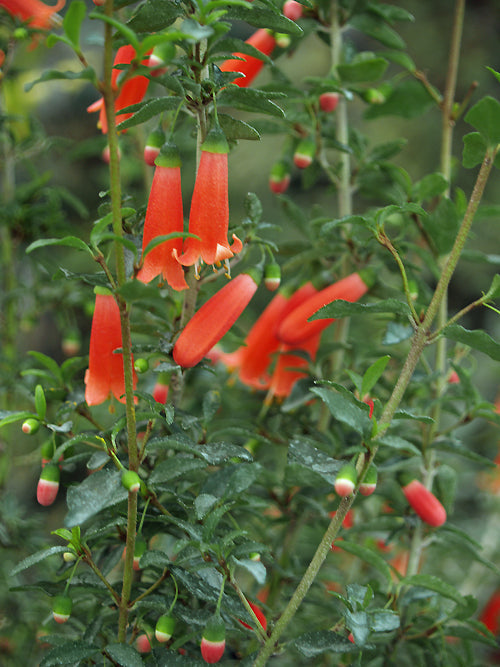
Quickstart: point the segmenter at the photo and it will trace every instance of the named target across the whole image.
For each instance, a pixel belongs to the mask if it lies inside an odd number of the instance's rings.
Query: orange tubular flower
[[[254,272],[240,274],[225,285],[206,302],[202,306],[191,319],[181,333],[173,348],[173,357],[176,363],[185,368],[192,367],[199,363],[202,359],[232,326],[249,302],[257,289],[260,279]]]
[[[120,402],[124,403],[125,384],[122,354],[113,352],[118,348],[122,348],[122,342],[120,316],[118,306],[112,294],[105,290],[96,288],[96,294],[95,307],[91,331],[89,357],[89,366],[85,375],[85,400],[89,406],[101,404],[113,394]],[[134,371],[134,390],[136,385],[137,379]]]
[[[61,18],[55,13],[65,5],[65,0],[59,0],[54,6],[49,6],[38,0],[0,0],[0,6],[4,7],[8,13],[22,21],[28,22],[29,27],[44,30],[48,30],[61,24]]]
[[[144,227],[142,248],[143,252],[151,241],[161,235],[183,232],[183,211],[180,167],[181,163],[177,148],[171,144],[165,144],[156,160],[156,166],[149,198]],[[145,256],[143,265],[137,275],[138,279],[145,283],[149,282],[161,273],[167,282],[174,290],[182,290],[188,288],[184,275],[183,267],[179,263],[176,257],[182,247],[182,237],[177,237],[162,243],[154,248]]]
[[[263,67],[264,61],[254,56],[237,52],[233,54],[236,58],[224,61],[220,66],[220,70],[224,72],[237,72],[244,75],[237,78],[232,82],[241,87],[248,87],[259,73]],[[246,43],[254,47],[264,54],[270,56],[276,45],[276,40],[272,33],[265,29],[258,29],[250,38],[246,40]]]
[[[320,332],[333,322],[334,318],[315,320],[308,323],[308,319],[322,307],[336,300],[342,300],[350,302],[355,302],[368,291],[368,286],[358,273],[353,273],[318,292],[296,308],[284,319],[279,328],[278,333],[279,338],[287,345],[300,345],[313,335]]]
[[[132,113],[121,114],[117,113],[122,109],[131,105],[141,102],[147,90],[149,83],[149,79],[141,74],[127,79],[120,89],[115,101],[116,124],[124,121],[133,115]],[[118,77],[126,71],[115,67],[118,65],[130,65],[136,56],[136,50],[129,44],[118,49],[115,57],[111,83],[113,90],[118,90],[119,86]],[[104,103],[104,99],[101,98],[86,108],[88,112],[99,112],[99,117],[98,126],[105,135],[108,131],[108,128]],[[143,62],[143,64],[148,64],[149,60],[149,56]]]
[[[295,353],[299,350],[308,353],[311,359],[314,360],[320,343],[321,331],[304,341],[300,346],[292,346],[282,345],[280,349],[280,354],[270,382],[269,393],[265,403],[269,403],[273,397],[280,399],[289,396],[295,383],[300,379],[307,376],[305,370],[309,364],[308,360],[303,357]]]
[[[189,232],[200,238],[186,238],[184,245],[184,252],[177,260],[185,266],[198,265],[200,259],[208,264],[217,264],[227,260],[242,249],[242,242],[233,234],[233,243],[230,247],[227,239],[229,216],[228,189],[228,145],[224,135],[220,129],[216,128],[211,130],[202,146],[202,151],[191,202],[189,225]]]
[[[406,498],[410,505],[416,513],[424,522],[433,527],[439,527],[445,523],[447,517],[446,510],[440,502],[431,491],[426,488],[419,480],[414,479],[402,485],[402,490]]]

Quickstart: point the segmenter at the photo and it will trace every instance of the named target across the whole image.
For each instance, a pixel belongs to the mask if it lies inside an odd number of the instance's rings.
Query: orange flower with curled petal
[[[114,104],[117,124],[124,121],[133,115],[132,113],[119,114],[120,110],[137,103],[141,102],[147,90],[149,83],[149,79],[145,76],[141,75],[131,76],[120,86],[118,81],[119,76],[126,71],[116,66],[121,65],[130,65],[136,56],[136,51],[130,44],[119,48],[115,56],[111,79],[112,90],[119,91]],[[88,112],[99,112],[99,117],[98,126],[105,135],[108,131],[108,127],[105,110],[104,99],[101,98],[86,108]],[[149,60],[149,53],[147,58],[143,60],[143,64],[148,64]]]
[[[253,81],[262,69],[265,61],[257,57],[237,52],[233,54],[236,58],[230,59],[223,62],[220,66],[220,70],[224,72],[236,72],[244,75],[237,78],[232,82],[241,87],[248,87]],[[276,40],[273,34],[266,29],[258,29],[250,38],[246,40],[246,43],[254,47],[264,54],[270,56],[276,45]]]
[[[295,346],[281,345],[280,350],[280,354],[270,382],[269,392],[265,402],[270,403],[273,397],[282,399],[290,395],[294,385],[298,380],[307,376],[306,370],[309,364],[308,360],[296,352],[300,351],[308,353],[310,359],[314,361],[320,343],[321,331],[301,343],[301,346]]]
[[[144,227],[142,248],[143,253],[149,243],[159,236],[174,233],[182,233],[184,223],[181,184],[180,157],[176,147],[172,144],[167,144],[162,147],[161,153],[156,160],[156,166],[148,202]],[[177,237],[164,242],[154,248],[145,256],[143,265],[137,275],[138,280],[147,283],[161,273],[172,289],[181,290],[188,288],[184,275],[183,268],[176,258],[176,254],[182,249],[182,237]]]
[[[0,6],[4,7],[8,13],[22,21],[27,22],[29,27],[44,30],[48,30],[53,27],[57,27],[61,25],[61,17],[56,14],[65,4],[65,0],[59,0],[55,5],[51,6],[45,4],[39,0],[0,0]]]
[[[242,248],[242,242],[234,235],[231,247],[227,240],[229,217],[228,184],[228,145],[224,135],[219,128],[214,128],[209,133],[203,145],[191,203],[189,223],[189,232],[199,238],[187,238],[184,243],[183,254],[178,257],[178,261],[185,266],[198,265],[201,260],[208,264],[217,264],[221,262],[225,262],[235,254],[240,252]]]
[[[114,351],[122,347],[122,340],[120,316],[119,309],[115,299],[109,291],[102,288],[96,288],[95,308],[92,322],[89,355],[89,366],[85,375],[85,400],[89,406],[101,404],[113,394],[120,402],[125,403],[125,387],[123,361],[123,355]],[[133,377],[135,390],[137,378],[134,370]]]

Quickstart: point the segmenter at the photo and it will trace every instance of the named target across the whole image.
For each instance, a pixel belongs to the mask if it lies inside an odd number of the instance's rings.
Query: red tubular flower
[[[59,0],[54,6],[49,6],[38,0],[0,0],[0,6],[4,7],[8,13],[22,21],[28,22],[29,27],[44,30],[48,30],[61,24],[61,18],[55,13],[65,5],[65,0]]]
[[[321,331],[306,340],[300,346],[293,346],[281,345],[280,352],[271,380],[269,390],[269,394],[266,400],[267,403],[274,397],[281,399],[289,396],[295,383],[300,379],[307,376],[306,370],[310,361],[295,353],[299,350],[308,353],[311,359],[314,360],[320,343]]]
[[[322,307],[336,300],[344,300],[350,302],[355,302],[366,293],[368,287],[361,276],[357,273],[353,273],[318,292],[296,308],[284,319],[279,328],[278,335],[283,342],[289,345],[300,345],[307,339],[321,331],[334,321],[334,318],[319,319],[308,323],[308,319]]]
[[[147,90],[149,83],[149,79],[142,75],[129,77],[121,87],[115,101],[116,124],[124,121],[133,115],[132,113],[120,114],[118,112],[128,106],[141,102]],[[112,72],[111,83],[113,90],[118,90],[119,86],[118,77],[126,71],[115,67],[118,65],[127,65],[131,64],[137,54],[135,50],[130,44],[119,48],[115,56],[114,65]],[[99,117],[98,126],[105,135],[108,130],[104,101],[105,99],[101,98],[86,108],[88,112],[99,112]],[[147,58],[142,62],[147,65],[149,61],[149,53]]]
[[[237,52],[233,54],[236,58],[227,60],[220,65],[220,70],[224,72],[237,72],[244,75],[237,78],[232,82],[241,87],[247,87],[252,83],[263,67],[264,61],[254,56]],[[272,33],[265,29],[258,29],[250,38],[246,40],[246,43],[254,47],[264,54],[270,56],[276,45],[276,40]]]
[[[89,366],[85,375],[85,399],[88,405],[96,405],[104,402],[112,394],[120,401],[124,403],[125,384],[124,379],[123,358],[121,353],[117,354],[113,351],[122,347],[122,342],[120,316],[118,306],[113,296],[106,291],[98,290],[96,294],[95,307],[91,331],[89,357]],[[134,389],[136,385],[137,379],[134,371]]]
[[[414,479],[402,486],[403,492],[410,505],[419,517],[425,522],[431,526],[438,527],[444,524],[447,518],[446,511],[444,507],[431,491],[426,488],[419,480]]]
[[[180,157],[175,146],[168,144],[163,147],[157,161],[149,198],[144,227],[142,248],[143,253],[149,243],[158,236],[183,232],[183,212],[180,165]],[[170,286],[176,290],[182,290],[188,288],[184,275],[183,268],[177,260],[177,255],[182,249],[182,237],[177,237],[162,243],[154,248],[145,256],[143,265],[137,275],[138,280],[147,283],[161,273]]]
[[[500,590],[496,590],[492,595],[488,601],[482,612],[479,620],[495,635],[500,635]]]
[[[228,191],[228,145],[224,135],[220,129],[216,128],[211,130],[202,146],[202,151],[191,202],[189,225],[189,231],[200,239],[190,238],[185,239],[183,254],[177,260],[185,266],[198,265],[200,259],[208,264],[216,264],[227,260],[242,249],[242,242],[233,234],[233,243],[230,247],[227,239],[229,216]]]
[[[202,306],[191,319],[181,333],[173,348],[173,357],[177,364],[186,368],[192,367],[199,363],[202,359],[232,326],[247,305],[257,289],[260,279],[250,273],[241,273],[229,282],[206,302]]]

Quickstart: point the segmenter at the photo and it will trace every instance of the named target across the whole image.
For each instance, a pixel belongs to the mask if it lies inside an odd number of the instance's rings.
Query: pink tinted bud
[[[324,92],[319,97],[319,102],[321,110],[328,113],[334,112],[338,104],[339,98],[339,94],[336,92]]]
[[[287,0],[283,6],[283,15],[287,18],[293,21],[297,21],[303,14],[303,7],[300,3],[295,0]]]
[[[427,524],[434,527],[438,527],[444,524],[447,517],[445,508],[429,489],[428,489],[418,480],[414,479],[402,487],[403,492],[410,505],[419,517]]]

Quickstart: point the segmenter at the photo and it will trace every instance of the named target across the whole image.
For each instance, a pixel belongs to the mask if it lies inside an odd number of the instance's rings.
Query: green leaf
[[[156,98],[148,100],[144,103],[140,103],[127,107],[122,111],[125,113],[133,113],[134,115],[122,122],[116,127],[121,131],[147,121],[156,116],[166,111],[174,110],[178,108],[180,102],[179,98],[172,96],[165,96],[167,97]]]
[[[261,586],[265,584],[267,573],[266,569],[262,562],[249,559],[238,559],[233,557],[232,560],[239,566],[245,569],[249,573],[250,573],[257,583]]]
[[[306,633],[300,636],[291,643],[293,647],[306,658],[311,659],[327,652],[336,653],[350,652],[356,650],[355,646],[345,637],[332,631],[316,631]]]
[[[361,397],[363,397],[370,392],[377,382],[386,368],[387,364],[390,359],[390,355],[386,355],[381,357],[370,366],[364,373],[361,388]]]
[[[473,106],[468,112],[465,117],[466,122],[472,125],[479,132],[486,142],[489,147],[496,147],[500,142],[500,104],[494,97],[486,96]]]
[[[80,238],[73,236],[68,236],[60,239],[55,238],[45,239],[40,239],[30,244],[26,250],[27,254],[39,248],[54,245],[58,245],[71,247],[88,252],[94,258],[92,251],[86,243]]]
[[[353,542],[348,541],[344,539],[335,542],[336,547],[340,548],[354,555],[373,566],[376,569],[384,576],[387,582],[391,582],[391,570],[385,559],[378,553],[372,549]]]
[[[142,667],[144,663],[140,654],[136,649],[129,645],[121,643],[108,644],[105,649],[106,654],[121,667]]]
[[[456,205],[447,197],[442,197],[438,205],[429,215],[422,218],[422,224],[430,237],[438,253],[442,255],[448,253],[451,249],[455,240],[459,225],[460,219]]]
[[[48,549],[45,549],[32,554],[20,562],[13,568],[9,574],[10,577],[13,577],[22,571],[38,563],[55,554],[59,554],[67,551],[67,546],[55,546]]]
[[[279,106],[269,99],[268,94],[258,90],[249,88],[241,88],[235,84],[230,84],[219,93],[217,100],[220,107],[228,106],[237,109],[253,112],[266,114],[281,118],[284,117],[284,112]]]
[[[101,470],[92,474],[79,484],[70,486],[67,492],[67,499],[68,513],[65,520],[65,525],[69,527],[80,525],[106,508],[117,504],[126,500],[128,494],[121,484],[121,473],[117,470],[110,471],[106,470]]]
[[[38,384],[35,388],[35,408],[39,417],[42,422],[45,418],[47,405],[45,396],[44,391],[42,386]]]
[[[447,624],[446,629],[446,636],[456,637],[466,641],[476,641],[487,645],[495,649],[498,649],[498,643],[496,637],[486,628],[481,623],[481,627],[473,627],[451,624]]]
[[[112,17],[102,13],[96,12],[89,13],[89,19],[95,19],[104,21],[112,26],[125,38],[126,42],[133,46],[137,53],[139,50],[139,40],[134,30]]]
[[[399,436],[393,435],[384,435],[379,441],[381,445],[389,447],[398,450],[403,451],[410,452],[416,455],[420,456],[421,452],[416,446],[407,440]]]
[[[444,597],[452,600],[459,604],[464,604],[467,602],[455,587],[436,576],[425,574],[417,574],[404,577],[399,583],[401,586],[415,586],[424,588],[432,591]]]
[[[484,297],[488,300],[493,300],[500,297],[500,274],[495,274],[495,275],[489,288]]]
[[[259,132],[249,124],[241,120],[232,117],[226,114],[218,114],[219,123],[227,140],[237,140],[241,139],[246,140],[259,140],[260,136]]]
[[[28,418],[37,418],[37,415],[31,412],[23,411],[0,411],[0,428],[7,425],[20,421],[23,421]]]
[[[343,82],[353,83],[369,81],[375,81],[383,76],[388,66],[388,61],[384,58],[377,56],[370,52],[361,52],[354,58],[352,62],[344,64],[338,66],[337,70],[340,78]]]
[[[63,23],[63,28],[66,35],[77,52],[78,54],[80,51],[80,36],[81,26],[86,14],[86,4],[81,0],[73,0],[69,6],[64,16]]]
[[[310,319],[337,318],[348,317],[354,315],[369,315],[375,313],[388,313],[402,315],[408,315],[410,311],[408,305],[404,302],[393,298],[371,303],[353,303],[342,300],[337,300],[323,307],[314,314]]]
[[[297,464],[304,468],[313,472],[321,478],[329,485],[333,486],[337,475],[344,462],[335,460],[324,452],[311,445],[304,438],[295,438],[289,443],[288,454],[288,465]],[[312,485],[317,485],[318,478],[312,477]]]
[[[71,71],[45,70],[39,78],[25,85],[25,91],[29,92],[35,85],[49,81],[61,79],[68,80],[76,80],[81,79],[90,81],[97,84],[97,78],[94,69],[88,67],[76,72]]]
[[[466,168],[472,168],[482,163],[482,162],[487,151],[487,145],[485,140],[479,132],[473,132],[463,136],[464,145],[462,159],[463,166]]]
[[[448,185],[446,178],[440,172],[435,172],[425,176],[412,187],[412,199],[418,202],[428,201],[444,193]]]
[[[288,19],[280,12],[276,10],[272,11],[261,6],[251,6],[251,9],[246,6],[232,6],[224,17],[233,20],[241,20],[257,28],[263,28],[276,31],[280,33],[288,33],[294,35],[300,36],[303,32],[302,28],[295,22]]]
[[[206,468],[206,464],[198,459],[192,458],[181,458],[178,457],[166,460],[158,464],[150,476],[149,481],[152,486],[160,485],[186,475],[192,472]]]
[[[409,119],[415,118],[421,116],[433,106],[435,102],[429,93],[420,82],[412,79],[408,79],[401,82],[389,95],[386,101],[381,104],[374,104],[369,107],[366,112],[366,118],[371,119],[389,115],[394,115]]]
[[[360,13],[353,16],[350,23],[353,27],[378,41],[389,48],[401,50],[405,49],[405,42],[382,18],[374,14],[364,13]]]
[[[203,419],[204,423],[207,424],[211,421],[219,409],[221,405],[221,398],[220,391],[216,390],[210,390],[204,394],[202,403]]]
[[[196,517],[199,520],[203,520],[215,505],[219,503],[219,498],[213,495],[209,494],[202,493],[195,498],[194,505]]]
[[[366,437],[371,433],[372,423],[368,415],[369,409],[367,405],[356,399],[353,395],[340,385],[334,384],[332,388],[324,386],[320,387],[312,387],[311,392],[319,396],[326,404],[334,419],[343,423]]]
[[[378,610],[371,613],[370,624],[371,630],[375,632],[390,632],[396,630],[400,627],[400,619],[397,613],[389,610]]]
[[[39,667],[53,667],[63,665],[73,665],[78,664],[82,661],[90,659],[100,653],[100,649],[82,640],[75,640],[59,645],[48,651],[39,664]]]
[[[443,331],[443,335],[447,338],[466,345],[487,355],[496,361],[500,361],[500,343],[495,340],[482,330],[468,330],[457,324],[453,324],[446,327]]]
[[[182,9],[180,5],[170,0],[146,0],[146,2],[140,4],[135,13],[127,24],[131,29],[138,33],[149,33],[158,32],[163,30],[170,25],[174,23],[178,16],[182,15]]]

